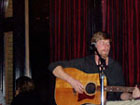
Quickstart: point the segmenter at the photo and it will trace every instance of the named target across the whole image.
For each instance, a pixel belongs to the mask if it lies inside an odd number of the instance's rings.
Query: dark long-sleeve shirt
[[[60,61],[52,63],[49,66],[49,70],[52,72],[56,66],[60,65],[64,67],[64,68],[69,67],[70,67],[76,68],[84,72],[89,73],[99,73],[99,72],[98,68],[95,62],[95,59],[93,55],[89,56],[83,58],[75,59],[68,61]],[[105,74],[107,78],[107,82],[108,86],[123,86],[125,85],[124,80],[122,69],[118,62],[115,61],[111,58],[109,58],[109,62],[107,67],[105,71],[104,69],[104,74]],[[120,99],[120,95],[121,93],[108,92],[107,99],[108,100],[118,100]]]

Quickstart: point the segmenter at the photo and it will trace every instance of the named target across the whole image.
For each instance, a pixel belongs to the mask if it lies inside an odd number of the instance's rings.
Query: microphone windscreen
[[[91,42],[91,45],[96,45],[96,43],[95,42]]]

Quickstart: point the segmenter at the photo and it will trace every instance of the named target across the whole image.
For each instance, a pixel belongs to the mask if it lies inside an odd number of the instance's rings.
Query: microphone
[[[90,46],[90,50],[94,52],[95,51],[97,50],[95,46],[96,46],[96,43],[95,42],[91,42]]]
[[[90,44],[95,46],[97,44],[94,42],[90,42],[92,43]]]
[[[96,52],[97,56],[98,55],[102,65],[105,66],[106,66],[105,59],[101,57],[101,56],[98,51],[96,47],[96,43],[95,42],[91,42],[92,51]]]

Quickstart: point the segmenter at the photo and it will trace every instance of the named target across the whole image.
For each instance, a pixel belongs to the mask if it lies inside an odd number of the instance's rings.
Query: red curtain
[[[106,31],[112,35],[112,50],[114,59],[116,59],[121,63],[123,68],[126,81],[126,84],[131,86],[136,84],[140,84],[140,19],[140,10],[139,8],[140,4],[140,0],[102,0],[102,4],[103,24],[102,30]]]
[[[87,53],[87,38],[88,40],[87,31],[87,0],[50,0],[50,51],[51,61],[64,60],[69,59],[82,57],[86,55]]]
[[[101,30],[102,21],[101,12],[101,1],[95,0],[50,0],[50,45],[50,61],[67,60],[74,58],[77,58],[85,56],[89,54],[90,52],[89,48],[90,42],[91,37],[94,32],[98,30]]]

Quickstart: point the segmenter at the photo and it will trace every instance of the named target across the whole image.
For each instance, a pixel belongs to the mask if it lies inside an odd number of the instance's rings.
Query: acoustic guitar
[[[72,88],[70,84],[63,80],[58,78],[56,78],[55,93],[55,100],[57,105],[77,105],[94,104],[101,104],[100,93],[101,95],[100,89],[101,91],[100,87],[99,74],[97,73],[92,74],[90,73],[86,73],[77,69],[73,68],[65,68],[64,71],[77,80],[78,80],[82,83],[85,88],[84,93],[82,94],[76,93],[74,89]],[[128,87],[112,86],[107,86],[107,81],[105,76],[104,83],[104,99],[106,96],[106,92],[132,92],[134,88],[135,87]]]

